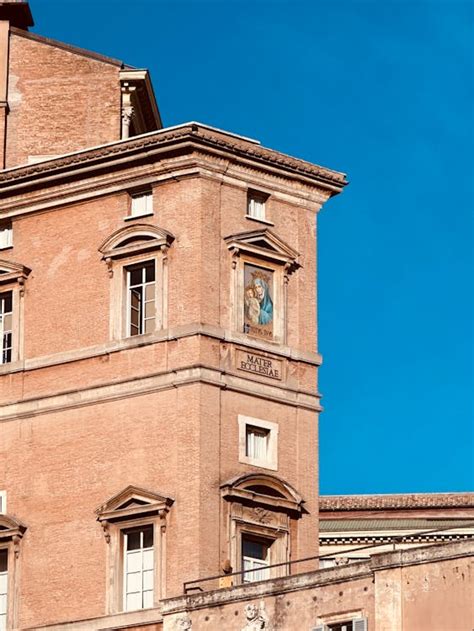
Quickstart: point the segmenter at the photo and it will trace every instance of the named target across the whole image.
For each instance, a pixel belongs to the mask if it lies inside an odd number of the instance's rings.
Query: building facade
[[[466,576],[467,543],[425,555],[318,570],[318,388],[316,253],[317,214],[326,201],[344,189],[345,175],[263,147],[257,141],[195,122],[164,129],[147,71],[31,33],[32,15],[26,0],[0,2],[0,127],[1,131],[0,212],[0,630],[211,629],[276,629],[323,628],[335,631],[384,630],[398,606],[386,607],[369,584],[374,574],[405,565],[438,567],[441,562]],[[282,594],[294,593],[294,614],[281,616]],[[333,587],[345,581],[349,590]],[[467,587],[455,597],[465,598]]]

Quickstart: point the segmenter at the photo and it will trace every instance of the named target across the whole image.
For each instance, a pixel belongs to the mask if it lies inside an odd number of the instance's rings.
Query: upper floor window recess
[[[153,197],[152,188],[141,190],[130,193],[130,210],[127,219],[131,219],[141,217],[148,216],[153,214]]]
[[[330,622],[323,624],[318,625],[311,630],[314,631],[367,631],[368,625],[367,618],[363,617],[358,617],[351,620],[347,620],[339,622]]]
[[[259,221],[266,223],[270,223],[267,216],[267,208],[266,208],[269,195],[261,192],[249,190],[247,198],[247,218]]]
[[[13,247],[13,231],[11,222],[0,223],[0,249],[5,249]]]
[[[13,332],[13,291],[8,291],[0,294],[0,340],[1,344],[0,355],[0,364],[6,364],[12,362]]]
[[[128,336],[141,335],[147,333],[151,333],[155,330],[156,308],[155,263],[153,260],[131,266],[127,270],[128,313],[129,317]]]

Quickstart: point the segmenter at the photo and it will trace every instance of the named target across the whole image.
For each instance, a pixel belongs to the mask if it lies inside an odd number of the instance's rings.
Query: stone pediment
[[[4,284],[12,282],[19,282],[21,285],[31,272],[31,269],[23,265],[6,260],[0,259],[0,284]]]
[[[234,255],[239,255],[241,252],[263,258],[269,259],[275,262],[285,265],[285,267],[293,271],[301,266],[297,261],[299,253],[276,234],[268,228],[264,228],[257,230],[249,231],[230,235],[225,238],[228,247]]]
[[[0,542],[5,540],[9,540],[14,538],[18,539],[22,537],[26,529],[25,525],[15,518],[9,515],[5,514],[0,514]]]
[[[134,486],[130,485],[117,494],[112,497],[96,510],[97,518],[100,521],[110,521],[160,513],[161,514],[167,513],[175,500],[164,495]]]
[[[144,224],[136,224],[118,230],[108,237],[100,246],[99,250],[103,255],[103,259],[114,258],[119,258],[157,249],[168,248],[174,240],[174,236],[165,230],[152,225]]]

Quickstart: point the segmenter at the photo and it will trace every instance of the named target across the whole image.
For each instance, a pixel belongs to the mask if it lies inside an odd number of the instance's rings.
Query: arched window
[[[138,224],[117,230],[98,248],[107,265],[111,281],[110,302],[110,337],[114,340],[141,335],[152,334],[167,326],[167,252],[175,237],[170,233],[155,226],[144,224]]]
[[[243,571],[242,582],[253,582],[287,574],[289,570],[288,565],[271,569],[269,566],[290,561],[291,533],[296,531],[291,524],[297,522],[305,511],[303,506],[304,501],[293,487],[276,476],[263,473],[252,473],[236,477],[221,486],[221,492],[227,524],[227,535],[230,564],[234,572]]]

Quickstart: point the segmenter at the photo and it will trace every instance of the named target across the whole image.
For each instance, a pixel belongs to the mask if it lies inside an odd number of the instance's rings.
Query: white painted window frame
[[[155,578],[155,542],[154,544],[155,530],[153,524],[145,524],[134,530],[140,531],[140,548],[133,551],[127,551],[127,544],[129,535],[128,528],[122,531],[123,541],[123,584],[122,589],[123,607],[123,611],[135,611],[153,607],[154,602]],[[127,581],[128,575],[132,573],[128,571],[128,562],[131,556],[139,553],[141,562],[140,576],[141,580],[141,588],[138,593],[140,594],[142,606],[135,608],[127,606],[127,597],[129,593],[127,590]],[[153,534],[153,546],[146,548],[143,547],[143,531],[147,528],[152,528]],[[152,571],[152,585],[151,590],[144,589],[144,573]],[[153,568],[144,568],[144,560],[145,552],[152,552],[153,562]],[[151,591],[152,595],[152,600],[151,604],[145,606],[144,601],[145,597],[144,594]]]
[[[3,221],[0,225],[0,250],[8,249],[13,247],[13,228],[11,223],[3,223]]]
[[[6,514],[7,512],[7,491],[5,490],[0,490],[0,514]]]
[[[0,547],[0,552],[6,551],[7,563],[7,571],[0,571],[0,631],[5,631],[8,627],[9,601],[9,579],[10,581],[9,565],[10,561],[8,547],[4,546]]]
[[[127,219],[133,219],[154,215],[153,202],[153,189],[138,191],[130,193],[130,211]]]
[[[239,462],[257,467],[268,469],[274,471],[278,471],[278,441],[279,427],[278,423],[243,415],[238,415],[239,437]],[[266,450],[266,456],[262,458],[255,458],[247,455],[247,432],[249,427],[254,427],[268,432]]]
[[[270,577],[270,571],[268,567],[271,563],[271,548],[274,543],[274,540],[267,540],[268,545],[267,550],[267,554],[265,559],[257,559],[257,558],[244,555],[242,549],[242,570],[246,572],[249,570],[255,570],[247,574],[243,574],[243,583],[250,583],[262,580],[268,580]],[[259,539],[249,534],[243,533],[241,538],[243,547],[243,539]]]
[[[156,320],[157,314],[157,292],[156,288],[157,280],[157,264],[156,260],[152,258],[126,268],[126,299],[127,303],[126,318],[126,324],[125,337],[133,337],[146,334],[146,320]],[[133,336],[131,328],[132,296],[132,289],[142,288],[142,306],[140,316],[140,327],[141,331]],[[130,268],[142,266],[142,282],[137,285],[131,285],[131,274],[133,270]],[[148,263],[152,263],[154,270],[154,281],[146,281],[146,267]],[[146,304],[151,302],[154,304],[154,313],[153,317],[145,317],[146,308]],[[154,288],[153,293],[153,300],[146,300],[146,289],[151,286]],[[152,330],[156,330],[156,325]]]

